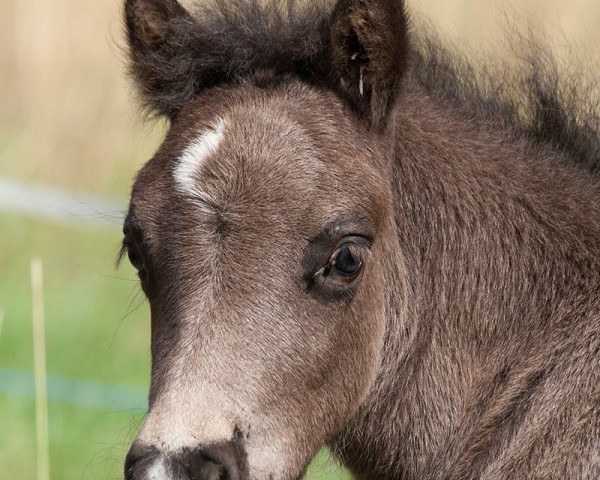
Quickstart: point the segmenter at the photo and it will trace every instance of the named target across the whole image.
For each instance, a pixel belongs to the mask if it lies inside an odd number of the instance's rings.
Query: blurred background
[[[34,256],[42,260],[48,397],[50,477],[54,479],[121,479],[123,457],[144,415],[150,366],[148,309],[136,283],[134,271],[126,264],[115,270],[114,261],[120,240],[120,224],[134,173],[156,148],[166,127],[160,123],[144,123],[125,75],[121,19],[121,0],[0,0],[0,283],[0,465],[2,478],[36,479],[36,429],[30,261]],[[596,0],[408,0],[414,16],[427,16],[444,34],[474,51],[501,52],[503,31],[515,21],[544,29],[565,62],[577,55],[588,65],[596,65],[600,52],[600,3]],[[329,460],[324,450],[306,476],[310,479],[334,479],[349,478]]]

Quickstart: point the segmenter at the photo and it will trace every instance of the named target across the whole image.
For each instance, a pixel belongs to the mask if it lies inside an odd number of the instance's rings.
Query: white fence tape
[[[92,226],[117,228],[121,226],[125,210],[125,205],[93,195],[76,195],[59,189],[5,179],[0,179],[0,210],[55,221],[82,224]]]

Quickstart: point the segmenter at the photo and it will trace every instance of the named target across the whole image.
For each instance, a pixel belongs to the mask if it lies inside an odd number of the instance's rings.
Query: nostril
[[[198,470],[193,473],[191,478],[201,480],[229,480],[229,477],[223,467],[209,460],[204,460],[206,461],[200,462],[199,470]]]
[[[245,475],[245,457],[243,447],[237,441],[211,445],[204,448],[184,449],[168,454],[161,452],[155,447],[134,443],[126,457],[124,472],[126,480],[231,480],[241,480]]]
[[[139,453],[133,449],[136,449],[134,444],[130,449],[126,457],[125,462],[124,472],[126,480],[134,480],[134,469],[140,458]]]
[[[135,480],[134,473],[134,468],[136,461],[129,458],[129,454],[126,459],[125,466],[125,470],[124,472],[125,476],[125,480]]]
[[[134,442],[128,453],[125,460],[124,475],[126,480],[137,480],[146,478],[145,473],[143,473],[150,462],[159,456],[158,450],[156,448],[135,443]]]
[[[243,447],[236,441],[212,445],[201,449],[188,450],[184,452],[180,461],[186,466],[186,472],[192,480],[241,480],[244,475],[245,467],[245,458]]]

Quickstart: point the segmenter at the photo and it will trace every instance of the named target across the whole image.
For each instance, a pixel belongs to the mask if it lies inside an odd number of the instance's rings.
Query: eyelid
[[[145,265],[144,259],[143,257],[137,248],[133,247],[128,249],[128,258],[133,267],[139,270],[143,269]]]
[[[374,241],[372,237],[359,234],[351,234],[345,236],[338,241],[335,247],[334,252],[338,251],[343,245],[348,244],[357,245],[361,247],[365,247],[369,250],[372,246]]]
[[[145,259],[147,255],[146,254],[143,241],[138,240],[130,230],[128,230],[123,239],[120,255],[120,259],[126,255],[133,267],[139,270],[145,268],[146,264]]]
[[[126,253],[128,254],[132,249],[136,249],[137,247],[137,242],[136,242],[128,235],[127,235],[123,238],[122,245],[122,249],[124,254]]]

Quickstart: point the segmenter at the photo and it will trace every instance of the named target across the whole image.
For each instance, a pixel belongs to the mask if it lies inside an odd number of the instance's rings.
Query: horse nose
[[[234,442],[228,442],[195,449],[183,449],[175,453],[164,453],[155,447],[143,445],[136,442],[132,446],[126,458],[125,465],[125,480],[241,480],[244,461],[240,446]]]

